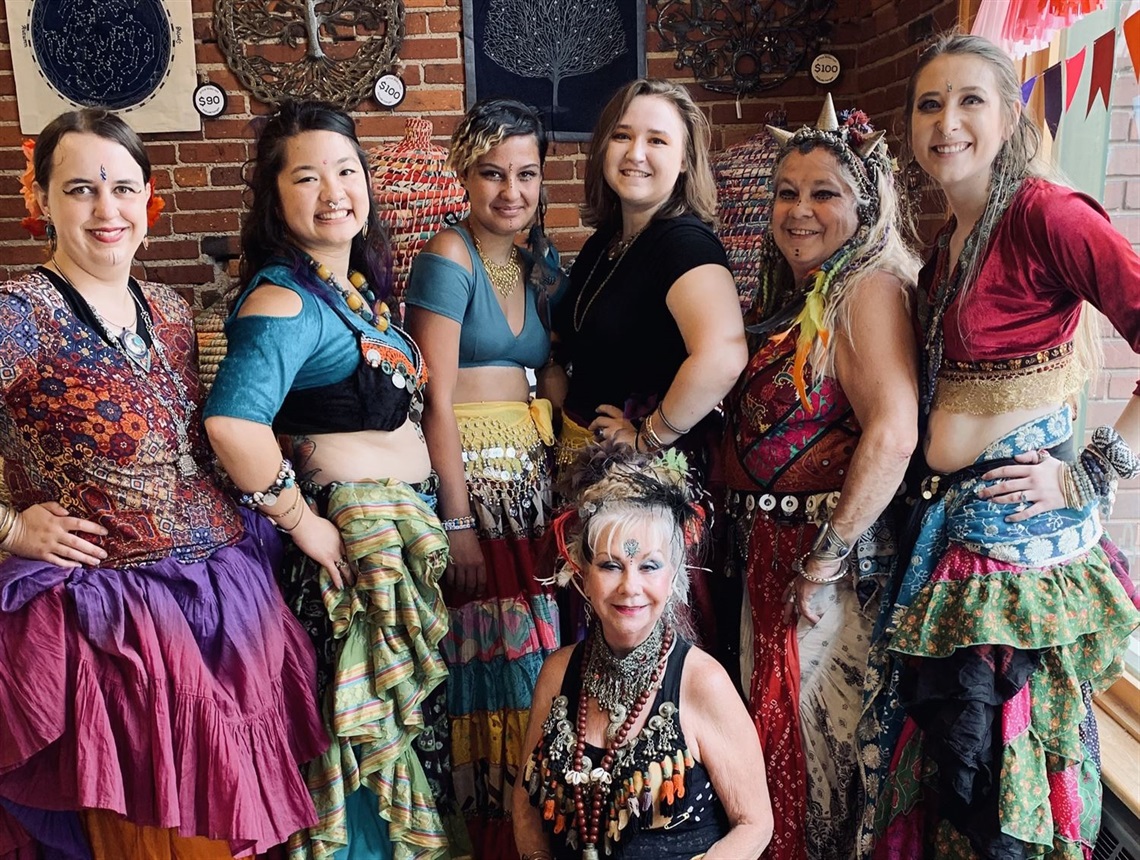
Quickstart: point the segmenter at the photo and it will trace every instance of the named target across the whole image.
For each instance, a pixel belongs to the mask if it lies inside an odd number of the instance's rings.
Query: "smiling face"
[[[538,143],[534,135],[516,135],[507,138],[474,161],[464,173],[462,182],[469,195],[471,222],[480,231],[501,235],[513,235],[529,226],[534,220],[540,197],[542,178]]]
[[[583,569],[583,591],[590,602],[609,646],[617,654],[626,653],[646,640],[665,611],[674,587],[674,578],[679,575],[676,538],[666,513],[638,512],[592,523],[593,556]]]
[[[136,251],[146,234],[150,191],[141,167],[121,144],[92,133],[68,132],[61,137],[53,155],[49,189],[34,185],[40,207],[50,219],[57,233],[56,258],[66,271],[79,269],[101,279],[113,277],[113,270],[129,267]]]
[[[914,85],[915,98],[909,117],[911,147],[920,166],[934,179],[950,197],[984,202],[986,198],[993,162],[1014,127],[1020,107],[1018,102],[1012,118],[1002,104],[994,70],[986,60],[976,55],[946,53],[935,58],[920,71]]]
[[[686,159],[687,133],[682,117],[675,106],[664,97],[652,95],[642,95],[634,98],[611,133],[606,148],[603,164],[604,179],[620,200],[624,217],[636,213],[652,215],[671,197],[681,174],[687,169]]]
[[[277,179],[280,208],[290,238],[300,249],[319,261],[329,256],[346,254],[354,237],[366,223],[369,212],[369,180],[352,139],[333,131],[315,130],[296,134],[285,142],[283,167]]]
[[[843,172],[839,161],[826,147],[818,146],[806,154],[797,150],[788,154],[777,167],[771,229],[775,243],[789,264],[797,281],[801,280],[835,253],[856,231],[859,225],[855,195]]]

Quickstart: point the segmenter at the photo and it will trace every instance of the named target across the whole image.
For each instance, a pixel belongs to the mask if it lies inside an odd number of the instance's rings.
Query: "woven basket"
[[[466,217],[468,207],[464,191],[454,171],[446,168],[447,149],[431,143],[432,122],[419,118],[409,118],[406,123],[405,136],[401,141],[369,152],[374,168],[373,189],[378,206],[378,214],[389,228],[393,257],[393,294],[398,302],[403,299],[413,258],[428,240],[444,226],[447,215],[459,219]]]
[[[768,229],[771,196],[770,181],[778,150],[777,144],[766,130],[762,129],[757,135],[713,155],[712,161],[718,196],[719,237],[724,245],[737,286],[743,311],[749,309],[759,287],[761,240]]]
[[[228,343],[224,330],[224,323],[232,306],[238,288],[234,287],[194,319],[199,354],[198,359],[202,402],[207,397],[216,377],[219,366],[226,353]]]

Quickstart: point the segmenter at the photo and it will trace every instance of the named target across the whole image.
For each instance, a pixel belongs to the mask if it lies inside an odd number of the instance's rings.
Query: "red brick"
[[[216,142],[192,143],[181,144],[178,149],[180,159],[183,163],[195,164],[243,163],[247,157],[247,143],[229,142],[224,143]]]
[[[463,63],[458,62],[450,63],[430,63],[425,65],[423,69],[424,82],[431,84],[440,84],[444,83],[461,84],[465,83],[465,75]]]
[[[571,206],[555,204],[548,209],[545,219],[546,224],[551,227],[576,227],[580,226],[580,221],[577,206]]]
[[[224,211],[222,212],[207,212],[187,214],[175,214],[172,219],[174,232],[181,234],[213,234],[235,232],[240,228],[238,212],[234,211]]]
[[[198,260],[201,256],[200,243],[194,240],[151,240],[149,249],[139,248],[136,256],[139,260],[150,261],[183,260]]]
[[[209,184],[214,187],[244,186],[244,181],[242,177],[242,168],[235,166],[225,166],[223,167],[215,167],[210,170],[209,177]]]
[[[412,12],[406,14],[404,22],[406,35],[421,35],[428,33],[428,17],[427,13],[421,12]]]
[[[182,188],[201,188],[207,184],[207,172],[205,166],[195,166],[191,167],[176,167],[173,172],[174,180],[177,185]]]
[[[572,161],[567,160],[560,158],[553,158],[548,155],[547,161],[544,166],[544,178],[547,182],[573,179],[574,175],[574,166]]]
[[[400,57],[405,60],[416,59],[429,59],[433,60],[446,59],[456,59],[460,57],[459,46],[459,40],[457,36],[428,38],[416,37],[405,39],[399,52]]]
[[[195,285],[213,283],[215,276],[215,269],[209,265],[197,265],[152,266],[147,268],[147,276],[152,280],[173,286],[186,285]]]
[[[229,209],[241,209],[243,204],[241,191],[236,189],[228,190],[205,190],[179,191],[175,193],[175,203],[179,211],[183,212],[192,211],[217,211]]]
[[[427,14],[428,24],[431,32],[441,34],[457,33],[461,32],[461,20],[459,11],[447,11],[443,12],[432,12]]]
[[[425,113],[463,110],[463,92],[455,88],[439,89],[417,88],[408,91],[404,100],[397,109],[403,113]]]

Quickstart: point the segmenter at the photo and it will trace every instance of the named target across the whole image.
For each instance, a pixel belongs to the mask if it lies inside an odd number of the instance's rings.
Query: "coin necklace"
[[[517,246],[512,243],[507,262],[503,264],[499,264],[489,258],[484,252],[477,236],[472,231],[472,235],[477,253],[491,283],[502,298],[507,299],[512,295],[521,275],[521,268]]]

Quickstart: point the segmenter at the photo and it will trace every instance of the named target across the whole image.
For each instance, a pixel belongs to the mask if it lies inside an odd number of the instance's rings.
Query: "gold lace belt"
[[[1000,360],[967,362],[944,359],[938,373],[933,407],[947,412],[980,415],[996,415],[1020,409],[1028,409],[1061,402],[1080,388],[1083,381],[1079,366],[1074,359],[1072,341],[1055,347],[1025,356]]]

